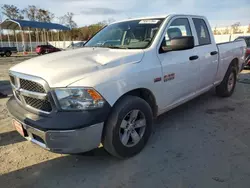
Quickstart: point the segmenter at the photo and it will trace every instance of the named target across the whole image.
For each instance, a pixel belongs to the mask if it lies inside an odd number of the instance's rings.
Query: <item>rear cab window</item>
[[[199,18],[194,18],[191,20],[193,20],[195,28],[197,34],[198,40],[199,45],[207,45],[211,44],[211,40],[208,28],[206,23],[203,19]]]
[[[248,48],[250,48],[250,37],[249,37],[245,39],[246,43]]]

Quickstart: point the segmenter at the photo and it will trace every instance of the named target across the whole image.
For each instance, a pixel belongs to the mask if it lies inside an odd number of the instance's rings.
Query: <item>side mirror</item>
[[[166,46],[163,46],[162,44],[160,51],[161,52],[163,53],[169,51],[174,51],[185,50],[194,48],[194,37],[192,36],[184,36],[182,37],[178,37],[174,38],[169,41],[170,45]]]

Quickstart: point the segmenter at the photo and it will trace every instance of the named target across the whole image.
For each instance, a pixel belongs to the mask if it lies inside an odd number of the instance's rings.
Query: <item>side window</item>
[[[246,42],[248,49],[250,46],[250,38],[246,38]]]
[[[204,20],[203,19],[193,18],[193,20],[197,34],[199,45],[204,45],[211,44],[211,41],[209,32],[206,24]]]
[[[167,30],[165,37],[163,41],[163,46],[169,46],[170,44],[170,40],[177,37],[188,36],[192,36],[192,35],[189,22],[187,18],[176,18],[171,24]]]

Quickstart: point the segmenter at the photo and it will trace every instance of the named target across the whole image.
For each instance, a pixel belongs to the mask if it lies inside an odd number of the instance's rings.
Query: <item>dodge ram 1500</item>
[[[153,118],[204,93],[214,87],[218,96],[225,97],[231,96],[235,88],[237,75],[242,69],[247,44],[241,40],[217,45],[206,17],[191,15],[170,15],[162,17],[152,17],[133,19],[112,23],[100,31],[87,42],[84,47],[73,51],[65,51],[31,59],[12,67],[9,72],[14,95],[7,103],[7,107],[13,118],[13,124],[22,136],[48,150],[58,153],[81,153],[98,147],[101,143],[106,150],[113,155],[122,158],[130,157],[140,152],[146,144],[152,131]]]

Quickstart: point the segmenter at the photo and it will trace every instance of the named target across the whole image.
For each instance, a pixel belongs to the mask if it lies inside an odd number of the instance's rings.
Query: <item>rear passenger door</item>
[[[196,35],[196,36],[198,43],[195,48],[196,52],[196,53],[199,57],[199,62],[200,72],[199,83],[197,89],[197,91],[201,91],[209,89],[213,84],[214,83],[217,71],[218,63],[218,50],[213,37],[212,34],[210,27],[205,20],[200,17],[195,18],[193,16],[192,20]]]

